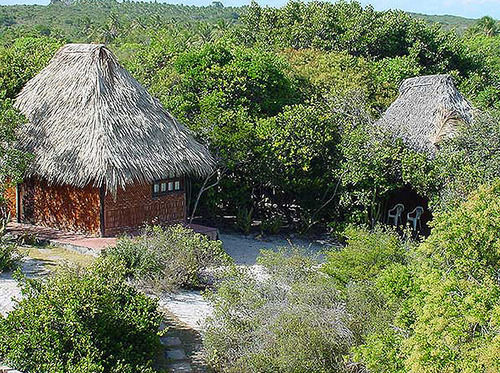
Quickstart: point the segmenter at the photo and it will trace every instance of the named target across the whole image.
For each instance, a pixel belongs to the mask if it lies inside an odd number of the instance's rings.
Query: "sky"
[[[479,18],[485,15],[489,15],[500,20],[500,0],[359,0],[363,5],[372,4],[376,10],[399,9],[413,12],[429,14],[448,14],[461,16],[469,18]],[[0,0],[0,5],[21,4],[48,4],[51,0]],[[167,0],[161,2],[191,5],[210,5],[213,0]],[[256,0],[260,5],[281,6],[285,4],[288,0]],[[250,0],[220,0],[225,6],[237,6],[249,4]]]

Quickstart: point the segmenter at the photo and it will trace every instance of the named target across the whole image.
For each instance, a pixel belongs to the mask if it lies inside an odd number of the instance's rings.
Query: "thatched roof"
[[[115,193],[118,187],[123,188],[135,182],[150,182],[173,174],[202,176],[210,172],[214,165],[214,160],[206,148],[194,140],[189,131],[165,110],[118,62],[115,56],[104,45],[90,44],[68,44],[57,52],[47,67],[26,84],[16,100],[16,106],[26,117],[28,122],[19,129],[19,148],[36,155],[27,176],[36,176],[57,184],[68,184],[79,187],[88,185],[105,186],[108,191]]]
[[[411,78],[404,81],[399,90],[399,96],[376,124],[395,136],[401,138],[406,145],[418,151],[434,154],[439,143],[443,140],[453,136],[460,123],[471,123],[473,116],[473,109],[469,102],[458,91],[450,75],[431,75]]]

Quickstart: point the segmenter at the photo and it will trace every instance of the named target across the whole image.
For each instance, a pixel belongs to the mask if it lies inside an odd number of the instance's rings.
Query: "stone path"
[[[165,347],[164,354],[160,360],[158,368],[162,369],[168,372],[206,372],[206,370],[201,351],[202,342],[200,334],[194,330],[188,325],[181,321],[167,310],[164,310],[165,316],[165,322],[168,327],[166,334],[161,338],[161,342]]]
[[[205,319],[212,314],[212,307],[203,297],[200,291],[192,290],[181,290],[175,293],[169,293],[163,294],[158,298],[160,306],[168,310],[181,322],[199,332],[203,332]]]

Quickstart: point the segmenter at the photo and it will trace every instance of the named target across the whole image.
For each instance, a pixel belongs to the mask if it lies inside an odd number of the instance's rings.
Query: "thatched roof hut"
[[[376,124],[397,138],[401,138],[405,144],[417,151],[425,152],[431,155],[435,153],[437,147],[442,140],[453,136],[460,124],[472,122],[473,116],[473,109],[471,105],[461,94],[457,89],[451,76],[447,75],[431,75],[407,79],[400,85],[399,96]]]
[[[170,175],[204,175],[210,172],[214,165],[214,160],[206,148],[194,140],[189,131],[166,111],[159,102],[148,93],[118,62],[115,56],[104,45],[90,44],[68,44],[59,50],[46,68],[28,82],[16,100],[16,106],[27,118],[27,123],[21,127],[19,135],[19,147],[35,155],[27,177],[40,177],[54,184],[65,184],[77,187],[92,185],[96,187],[105,187],[107,191],[116,194],[117,189],[136,183],[150,183],[155,180],[166,178]]]

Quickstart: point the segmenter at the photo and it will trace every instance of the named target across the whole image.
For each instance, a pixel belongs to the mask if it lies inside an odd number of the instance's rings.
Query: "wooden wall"
[[[39,225],[57,228],[63,230],[74,231],[99,236],[100,234],[100,202],[99,189],[91,186],[83,188],[78,188],[67,185],[50,185],[43,181],[35,180],[26,180],[22,187],[23,221]]]
[[[126,190],[119,189],[115,200],[109,192],[105,197],[104,210],[104,236],[113,236],[125,232],[132,232],[137,231],[146,223],[171,223],[184,221],[186,217],[186,203],[184,191],[173,192],[159,197],[152,198],[152,184],[140,185],[127,186]]]
[[[83,188],[78,188],[67,185],[50,185],[43,181],[34,179],[25,181],[22,186],[21,191],[23,222],[56,228],[62,230],[79,232],[96,236],[101,236],[100,213],[100,189],[90,186]],[[172,223],[185,221],[186,215],[186,200],[184,191],[177,191],[158,197],[152,198],[152,184],[127,186],[126,190],[119,189],[115,199],[110,193],[104,197],[104,236],[113,236],[127,232],[137,232],[146,223]],[[13,208],[12,217],[15,218],[15,188],[7,194]]]
[[[14,187],[9,187],[5,192],[4,198],[6,199],[8,211],[10,212],[10,216],[12,220],[16,218],[16,188]]]

